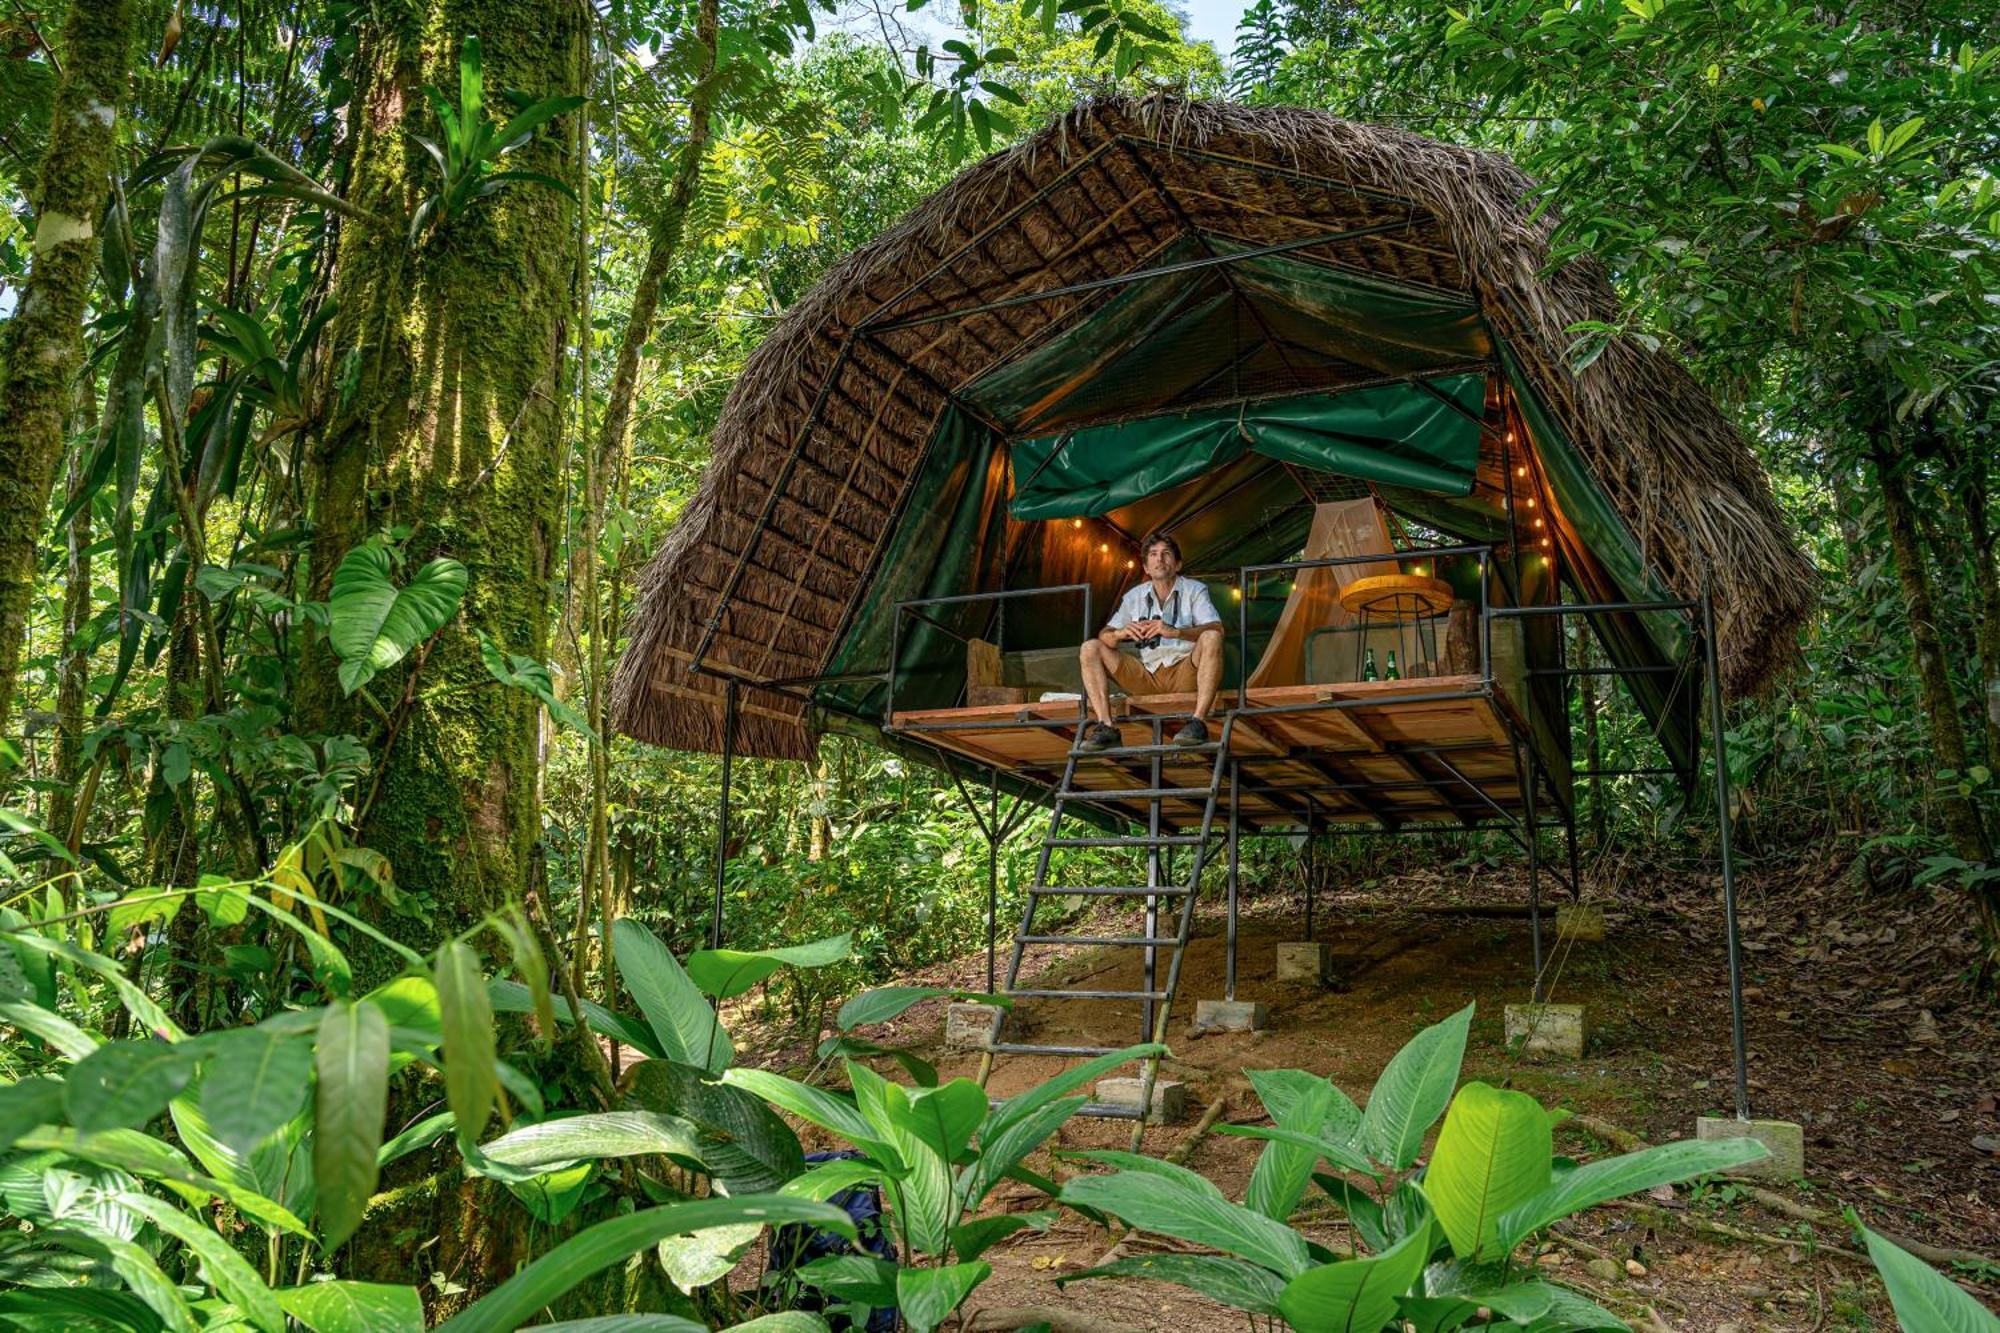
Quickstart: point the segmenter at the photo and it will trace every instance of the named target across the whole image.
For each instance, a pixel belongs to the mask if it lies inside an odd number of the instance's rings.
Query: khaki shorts
[[[1137,655],[1120,651],[1115,656],[1111,671],[1112,678],[1127,695],[1138,696],[1196,692],[1198,684],[1194,653],[1188,653],[1175,662],[1153,671],[1147,670]]]

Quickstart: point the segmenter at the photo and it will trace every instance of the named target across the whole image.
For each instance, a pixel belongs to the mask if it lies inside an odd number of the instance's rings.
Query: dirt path
[[[1526,1062],[1502,1046],[1502,1006],[1526,998],[1532,976],[1525,918],[1452,915],[1440,908],[1525,902],[1525,886],[1494,873],[1475,880],[1429,872],[1389,879],[1345,899],[1319,902],[1320,937],[1337,956],[1338,989],[1275,981],[1275,944],[1302,937],[1302,902],[1270,895],[1245,908],[1237,995],[1270,1006],[1268,1032],[1190,1038],[1193,1001],[1223,994],[1221,921],[1204,919],[1186,962],[1164,1075],[1189,1084],[1191,1115],[1221,1096],[1228,1121],[1263,1120],[1241,1069],[1295,1067],[1326,1075],[1360,1101],[1389,1057],[1421,1026],[1477,1002],[1464,1076],[1512,1085],[1549,1104],[1600,1117],[1652,1141],[1691,1136],[1696,1115],[1729,1110],[1731,1075],[1726,977],[1718,922],[1702,880],[1676,879],[1672,892],[1635,875],[1590,893],[1608,907],[1608,939],[1551,953],[1551,999],[1587,1005],[1592,1031],[1582,1060]],[[1835,1211],[1847,1203],[1876,1225],[1938,1245],[2000,1253],[2000,1051],[1991,1010],[1973,1000],[1953,971],[1972,956],[1955,904],[1918,897],[1895,910],[1810,868],[1747,878],[1743,908],[1753,1111],[1806,1126],[1808,1184],[1785,1188],[1793,1198]],[[1543,1265],[1644,1327],[1650,1309],[1666,1328],[1720,1332],[1894,1328],[1867,1268],[1819,1251],[1850,1243],[1841,1228],[1815,1227],[1763,1209],[1726,1184],[1643,1199],[1653,1212],[1600,1208],[1567,1228]],[[1058,1289],[1055,1280],[1095,1263],[1112,1238],[1074,1218],[990,1252],[996,1271],[977,1304],[1053,1306],[1144,1329],[1240,1330],[1244,1317],[1160,1283],[1091,1282]],[[1139,1038],[1137,1005],[1067,1002],[1043,1006],[1034,1020],[1035,1040],[1106,1043]],[[870,1037],[926,1048],[946,1077],[976,1072],[977,1056],[940,1049],[941,1005],[925,1004]],[[1209,1135],[1188,1163],[1239,1199],[1259,1147],[1254,1141]],[[1050,970],[1104,988],[1137,986],[1137,962],[1089,952]],[[988,1086],[1003,1096],[1045,1079],[1064,1062],[1013,1056],[1000,1061]],[[1126,1147],[1128,1123],[1075,1120],[1061,1134],[1060,1148]],[[908,982],[982,985],[984,954]],[[1344,1226],[1331,1209],[1299,1219],[1320,1240],[1345,1246]],[[1589,1157],[1613,1150],[1574,1128],[1558,1137],[1558,1151]],[[1695,1235],[1688,1219],[1762,1233],[1765,1244]],[[1188,1134],[1186,1125],[1148,1130],[1146,1150],[1164,1155]],[[1970,1275],[1990,1303],[2000,1294],[2000,1272]],[[1001,1208],[1036,1207],[1026,1191]]]

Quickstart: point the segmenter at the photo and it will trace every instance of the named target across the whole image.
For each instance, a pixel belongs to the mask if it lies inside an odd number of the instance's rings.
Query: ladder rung
[[[1183,745],[1171,742],[1133,746],[1118,746],[1097,750],[1075,750],[1076,757],[1082,760],[1181,754],[1200,754],[1213,753],[1221,748],[1221,741],[1210,741]]]
[[[1161,787],[1129,789],[1071,789],[1058,792],[1058,797],[1067,800],[1085,799],[1118,801],[1164,799],[1211,798],[1215,793],[1210,787]]]
[[[1183,846],[1199,845],[1205,840],[1198,834],[1177,835],[1072,837],[1047,839],[1047,845],[1054,847],[1128,847]]]
[[[1099,990],[1037,989],[1015,989],[1003,992],[1010,997],[1045,998],[1053,999],[1158,1000],[1167,998],[1168,992],[1161,990]]]
[[[1140,1119],[1140,1108],[1135,1105],[1088,1103],[1078,1109],[1076,1114],[1087,1117],[1113,1119]]]
[[[1070,1056],[1099,1056],[1113,1053],[1122,1048],[1072,1045],[1057,1045],[1026,1043],[992,1043],[987,1049],[995,1053]]]
[[[1024,944],[1038,944],[1061,943],[1084,945],[1127,946],[1140,947],[1181,947],[1183,942],[1175,937],[1031,935],[1017,936],[1017,942]]]
[[[1186,895],[1190,891],[1187,887],[1165,886],[1122,886],[1088,885],[1067,886],[1038,884],[1030,886],[1028,893],[1038,896],[1082,895],[1087,896],[1156,896],[1165,897]]]

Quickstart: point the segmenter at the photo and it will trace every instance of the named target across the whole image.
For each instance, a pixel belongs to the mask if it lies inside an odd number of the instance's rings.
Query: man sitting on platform
[[[1221,682],[1224,628],[1205,584],[1179,575],[1183,558],[1176,542],[1163,532],[1149,534],[1140,547],[1146,580],[1127,592],[1104,629],[1081,646],[1082,677],[1093,720],[1086,727],[1078,747],[1089,752],[1110,749],[1122,743],[1118,729],[1111,724],[1108,683],[1114,679],[1129,696],[1194,692],[1193,716],[1172,738],[1177,745],[1201,745],[1210,739],[1205,719],[1212,708]]]

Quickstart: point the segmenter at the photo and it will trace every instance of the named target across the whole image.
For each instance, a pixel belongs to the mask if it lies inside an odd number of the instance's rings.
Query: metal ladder
[[[1067,757],[1011,954],[1002,995],[1027,999],[1140,1001],[1142,1042],[1163,1043],[1193,920],[1193,911],[1227,763],[1234,713],[1224,716],[1218,738],[1198,745],[1177,745],[1164,740],[1165,724],[1184,720],[1184,715],[1160,714],[1123,721],[1150,723],[1151,743],[1087,751],[1077,748],[1088,723],[1080,725]],[[1020,975],[1028,948],[1039,945],[1135,947],[1145,950],[1139,990],[1020,987]],[[1146,899],[1142,935],[1075,935],[1036,932],[1036,910],[1046,898],[1074,895]],[[1145,848],[1147,885],[1058,885],[1050,883],[1051,856],[1056,848]],[[1109,799],[1147,802],[1147,829],[1144,835],[1064,834],[1065,818],[1075,820],[1073,805]],[[984,1087],[997,1055],[1096,1056],[1119,1050],[1119,1046],[1058,1045],[1005,1040],[1006,1009],[998,1014],[977,1078]],[[1075,786],[1080,765],[1134,759],[1148,761],[1149,785],[1138,789],[1088,789]],[[1140,1146],[1158,1073],[1159,1057],[1145,1058],[1137,1107],[1089,1102],[1080,1115],[1134,1119],[1133,1150]],[[1163,771],[1169,758],[1212,755],[1209,781],[1205,787],[1166,787]],[[1198,833],[1163,833],[1163,801],[1202,801]],[[1163,864],[1176,847],[1190,848],[1185,880],[1163,883]],[[1161,900],[1180,900],[1175,933],[1160,934]],[[1160,952],[1168,953],[1164,985],[1159,985]]]

